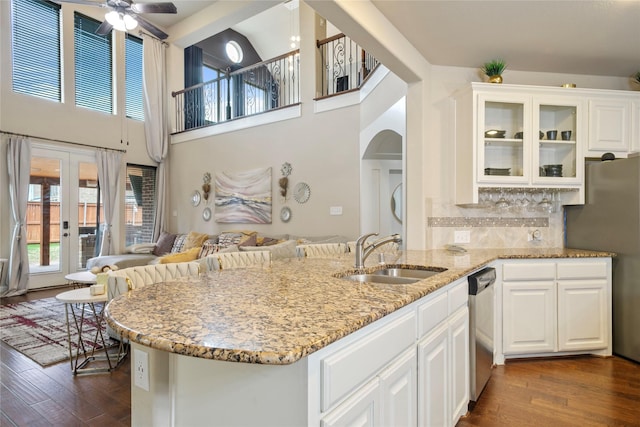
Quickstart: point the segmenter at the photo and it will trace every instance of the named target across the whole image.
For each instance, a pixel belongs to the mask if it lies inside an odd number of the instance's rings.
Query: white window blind
[[[143,56],[142,39],[126,33],[125,42],[125,72],[126,104],[125,108],[127,117],[138,120],[144,120],[143,97]]]
[[[13,68],[12,75],[14,92],[26,94],[60,102],[61,98],[60,24],[60,6],[51,2],[40,0],[12,0],[12,56]]]
[[[112,32],[104,36],[95,34],[96,29],[100,26],[100,22],[92,19],[76,12],[74,16],[75,62],[76,105],[87,108],[107,113],[113,113],[113,80],[112,57]]]

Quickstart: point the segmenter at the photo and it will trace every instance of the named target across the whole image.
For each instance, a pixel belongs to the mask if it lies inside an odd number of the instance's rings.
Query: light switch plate
[[[330,208],[330,215],[342,215],[342,206],[333,206],[331,207]]]

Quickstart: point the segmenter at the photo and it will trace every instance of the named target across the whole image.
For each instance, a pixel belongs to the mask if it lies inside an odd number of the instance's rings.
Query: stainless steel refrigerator
[[[585,165],[586,193],[585,205],[566,207],[566,247],[617,252],[618,256],[613,259],[613,282],[612,286],[613,316],[613,353],[640,363],[640,156],[635,156],[630,158],[604,162],[589,162]]]

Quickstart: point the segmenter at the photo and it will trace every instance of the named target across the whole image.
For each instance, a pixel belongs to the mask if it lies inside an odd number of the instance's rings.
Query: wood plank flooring
[[[63,362],[44,368],[4,343],[0,341],[0,426],[127,426],[131,424],[130,364],[129,357],[112,373],[73,376],[68,361]],[[3,298],[0,304],[6,304],[54,296],[67,289],[60,289],[32,292],[20,297]]]
[[[604,358],[592,356],[578,356],[567,358],[510,360],[503,366],[496,367],[490,380],[472,412],[458,422],[457,427],[534,426],[640,426],[640,365],[619,357]]]
[[[617,357],[605,358],[582,356],[573,358],[535,359],[510,361],[494,370],[492,377],[473,411],[458,422],[457,427],[536,426],[619,426],[640,427],[640,364]],[[129,357],[114,373],[73,377],[68,361],[44,368],[0,341],[0,426],[130,426],[130,366]],[[31,292],[25,296],[1,299],[0,304],[4,304],[53,296],[66,289]]]

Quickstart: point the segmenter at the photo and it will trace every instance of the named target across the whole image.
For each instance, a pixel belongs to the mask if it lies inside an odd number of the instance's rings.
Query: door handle
[[[64,233],[63,236],[63,237],[67,237],[70,235],[68,233]]]

